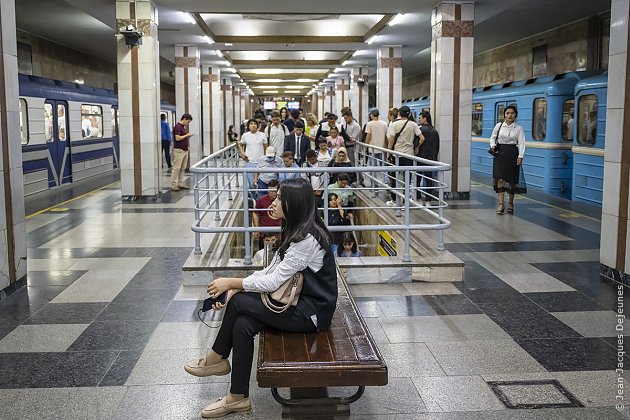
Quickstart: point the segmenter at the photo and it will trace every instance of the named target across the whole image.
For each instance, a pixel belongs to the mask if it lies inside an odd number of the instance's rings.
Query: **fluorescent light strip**
[[[219,50],[215,50],[216,55],[220,57],[223,57],[223,53]]]
[[[403,20],[404,14],[398,13],[388,24],[388,26],[393,26],[398,24],[402,22],[400,21]]]
[[[209,44],[213,44],[214,42],[214,40],[210,37],[206,35],[206,36],[203,37],[205,41]]]
[[[373,43],[376,40],[377,36],[378,35],[375,35],[373,36],[367,40],[367,44],[369,45]]]

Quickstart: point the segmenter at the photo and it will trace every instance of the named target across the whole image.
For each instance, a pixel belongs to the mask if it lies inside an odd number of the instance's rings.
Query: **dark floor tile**
[[[543,338],[570,338],[581,337],[581,335],[569,327],[561,321],[537,305],[528,301],[523,302],[484,304],[477,304],[482,311],[514,339]]]
[[[69,348],[68,351],[96,350],[119,350],[133,351],[143,349],[158,324],[156,321],[146,322],[128,320],[128,321],[93,322],[77,339]]]
[[[580,262],[542,263],[533,263],[532,265],[544,272],[553,276],[555,273],[578,272],[586,274],[599,273],[600,268],[599,261],[584,261]]]
[[[466,282],[463,285],[460,283],[455,283],[456,287],[475,304],[490,303],[498,304],[508,302],[528,302],[527,298],[511,287],[483,288],[473,288],[475,289],[466,288]]]
[[[545,309],[550,312],[594,311],[598,311],[607,310],[607,308],[581,293],[576,291],[577,292],[550,292],[528,293],[524,295]]]
[[[426,299],[422,296],[379,296],[377,301],[385,317],[417,316],[428,316],[437,315],[436,311],[435,311]]]
[[[542,339],[516,340],[516,342],[549,371],[579,371],[602,370],[611,370],[616,368],[617,355],[615,349],[610,346],[604,341],[598,338],[566,338],[562,339]]]
[[[173,301],[169,306],[161,321],[162,322],[190,322],[199,321],[198,311],[203,307],[203,300],[187,300],[185,301]]]
[[[0,353],[0,388],[4,389],[19,388],[91,387],[96,386],[101,380],[118,355],[118,351],[83,351],[81,352],[46,353]]]
[[[88,324],[95,320],[98,315],[109,303],[100,302],[98,303],[50,303],[46,305],[27,320],[25,324]]]
[[[96,321],[123,321],[127,320],[142,321],[152,321],[161,319],[164,315],[170,303],[170,300],[156,301],[150,304],[140,304],[132,302],[123,302],[111,303],[100,313],[96,319]]]
[[[103,378],[97,386],[124,386],[131,372],[135,366],[143,351],[144,350],[136,350],[134,351],[121,351],[120,353]]]
[[[152,273],[141,272],[135,275],[133,279],[127,284],[126,289],[140,289],[144,290],[149,289],[175,289],[176,293],[183,283],[183,278],[181,270],[180,268],[177,272],[173,272],[165,271],[161,272],[157,271]]]
[[[41,286],[68,286],[71,284],[84,274],[87,272],[85,271],[32,271],[27,274],[27,282],[28,286],[38,287]]]
[[[0,340],[6,336],[10,333],[17,327],[16,325],[10,326],[4,326],[0,325]]]
[[[53,299],[67,287],[65,286],[29,286],[21,289],[22,290],[17,291],[0,303],[0,311],[4,305],[10,306],[13,305],[27,305],[42,306]]]
[[[425,295],[424,298],[438,315],[452,315],[475,314],[479,314],[484,313],[469,299],[463,295],[452,294],[454,295]]]
[[[368,318],[372,318],[383,317],[384,315],[378,303],[379,297],[355,297],[354,300],[362,316]]]

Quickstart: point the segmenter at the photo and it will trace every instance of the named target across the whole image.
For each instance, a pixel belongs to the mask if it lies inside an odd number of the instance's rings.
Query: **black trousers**
[[[390,187],[395,188],[397,187],[397,177],[400,177],[401,181],[400,187],[403,188],[404,186],[404,172],[389,172],[390,180]],[[413,161],[410,159],[402,157],[399,157],[398,166],[413,166]],[[393,201],[396,201],[396,197],[395,190],[391,190],[391,197]],[[399,192],[404,195],[404,189],[397,192]],[[410,191],[412,186],[410,185]],[[411,183],[411,176],[410,181]]]
[[[261,299],[260,293],[246,292],[240,292],[233,296],[227,305],[221,326],[212,349],[226,359],[233,351],[231,381],[230,393],[235,394],[243,394],[247,397],[249,393],[250,375],[253,361],[254,343],[254,338],[263,328],[270,327],[278,330],[290,332],[316,332],[316,326],[312,321],[301,314],[295,307],[291,307],[281,314],[276,314],[265,307]]]
[[[171,162],[170,150],[171,144],[169,140],[162,140],[162,149],[164,152],[168,168],[171,168],[172,165]]]

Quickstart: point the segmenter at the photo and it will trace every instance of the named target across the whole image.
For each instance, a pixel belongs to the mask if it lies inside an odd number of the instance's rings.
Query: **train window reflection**
[[[44,114],[45,142],[53,142],[53,111],[52,104],[48,103],[44,103]]]
[[[57,107],[58,121],[57,119],[58,135],[58,139],[61,141],[66,141],[67,137],[67,121],[66,106],[58,103]]]
[[[19,98],[19,110],[20,126],[21,140],[21,144],[28,144],[29,140],[28,116],[26,99]]]
[[[597,109],[598,103],[596,95],[586,95],[581,97],[580,98],[578,104],[578,143],[583,146],[591,146],[595,145],[597,136]]]
[[[101,106],[85,104],[81,104],[81,119],[82,117],[81,126],[83,139],[98,138],[103,137],[102,126],[103,114]]]
[[[483,124],[483,105],[480,103],[474,103],[472,106],[472,117],[471,134],[474,136],[481,136],[482,132]]]
[[[497,123],[502,123],[504,120],[504,114],[505,104],[499,104],[497,107]]]
[[[562,128],[561,126],[562,139],[566,141],[573,141],[574,119],[574,100],[570,99],[565,101],[562,108]]]
[[[545,140],[546,136],[547,107],[547,103],[546,98],[538,98],[534,100],[533,108],[532,129],[532,135],[534,139],[540,141]]]
[[[117,109],[112,107],[111,110],[111,128],[112,136],[118,136],[117,117]]]

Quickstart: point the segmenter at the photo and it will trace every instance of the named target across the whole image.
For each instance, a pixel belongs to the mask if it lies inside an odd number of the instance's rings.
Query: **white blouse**
[[[493,130],[490,140],[490,147],[494,147],[497,143],[497,137],[498,139],[498,144],[506,144],[517,145],[519,152],[518,157],[523,158],[525,149],[525,137],[523,128],[515,122],[509,125],[505,123],[497,124]]]
[[[281,262],[278,253],[275,254],[269,266],[263,270],[257,271],[242,280],[244,291],[253,292],[272,292],[276,290],[296,273],[309,267],[314,273],[318,271],[322,268],[325,251],[310,233],[305,239],[299,242],[291,243],[286,252],[284,258]]]

